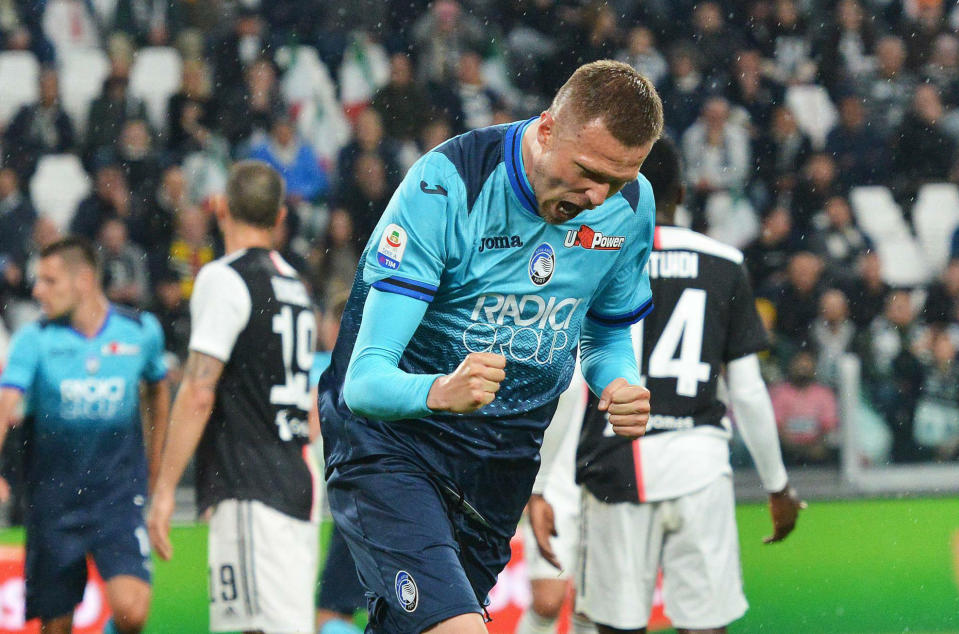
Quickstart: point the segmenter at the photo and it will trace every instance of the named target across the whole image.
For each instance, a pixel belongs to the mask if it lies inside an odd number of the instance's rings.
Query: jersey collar
[[[504,142],[504,154],[506,171],[511,188],[524,209],[535,216],[539,216],[536,199],[526,174],[521,152],[523,134],[530,123],[539,117],[533,117],[525,121],[517,122],[509,126]]]

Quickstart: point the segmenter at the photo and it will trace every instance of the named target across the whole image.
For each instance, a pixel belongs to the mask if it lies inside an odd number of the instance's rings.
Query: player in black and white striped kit
[[[644,437],[632,441],[615,435],[594,394],[589,394],[576,460],[576,481],[583,486],[582,541],[575,608],[596,623],[600,634],[646,631],[659,567],[663,572],[663,598],[667,615],[680,632],[724,632],[727,625],[745,613],[728,443],[732,432],[724,403],[718,399],[719,378],[724,373],[739,428],[769,494],[775,533],[767,541],[781,541],[793,530],[801,504],[788,484],[772,409],[756,355],[768,342],[757,312],[739,250],[698,233],[672,225],[675,209],[682,199],[681,170],[677,152],[667,138],[656,143],[642,170],[653,186],[657,204],[657,228],[648,272],[657,309],[633,328],[633,340],[644,381],[651,394],[651,413]],[[546,500],[535,494],[530,502],[530,516],[541,552],[550,553],[551,513],[542,511]],[[548,474],[553,458],[544,454],[543,463]],[[542,471],[536,483],[546,482]]]
[[[228,254],[204,267],[197,276],[191,301],[192,331],[184,378],[172,410],[170,429],[148,523],[155,548],[164,560],[172,554],[168,534],[175,487],[195,448],[198,455],[198,510],[212,509],[209,538],[210,592],[210,626],[212,631],[313,632],[313,594],[318,560],[315,467],[309,447],[308,412],[311,404],[308,376],[313,360],[316,325],[311,299],[296,271],[272,248],[272,234],[284,218],[282,178],[264,162],[246,161],[234,166],[227,186],[227,206],[216,210]]]

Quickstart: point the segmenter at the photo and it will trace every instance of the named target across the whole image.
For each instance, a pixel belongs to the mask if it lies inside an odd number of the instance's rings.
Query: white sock
[[[514,634],[553,634],[555,630],[556,619],[551,619],[543,617],[535,612],[530,606],[525,611],[519,622]]]
[[[572,618],[572,634],[597,634],[596,626],[588,619],[586,617],[579,614],[574,614]]]

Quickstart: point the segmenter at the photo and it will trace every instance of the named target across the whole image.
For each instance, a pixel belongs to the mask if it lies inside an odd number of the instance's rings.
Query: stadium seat
[[[80,134],[85,132],[90,103],[101,93],[103,83],[110,71],[110,63],[105,53],[99,49],[77,49],[60,61],[58,74],[60,83],[61,103]]]
[[[743,197],[735,197],[727,192],[717,192],[709,196],[705,207],[705,211],[709,228],[708,235],[716,240],[742,249],[760,234],[760,224],[754,209],[747,199]]]
[[[886,239],[901,239],[909,236],[909,231],[903,216],[901,208],[894,200],[891,191],[885,186],[864,186],[854,188],[850,193],[849,199],[858,225],[876,242],[880,242]]]
[[[91,191],[91,182],[78,157],[71,154],[58,154],[42,156],[36,170],[29,183],[30,196],[34,206],[39,214],[48,218],[62,231],[68,227],[78,205]]]
[[[39,97],[39,82],[40,66],[33,53],[26,51],[6,51],[0,53],[0,100],[0,128],[3,128],[22,106],[28,104],[36,102]]]
[[[919,191],[913,211],[913,222],[925,261],[933,273],[941,272],[948,261],[952,235],[959,223],[959,188],[955,185],[947,183],[925,184]]]
[[[930,270],[925,261],[920,246],[916,240],[910,236],[895,238],[877,241],[875,247],[880,259],[882,279],[891,286],[911,288],[928,282],[931,277]]]
[[[130,90],[132,95],[145,101],[149,118],[154,129],[163,132],[167,127],[166,114],[169,98],[179,90],[181,84],[182,68],[182,61],[177,49],[170,47],[146,47],[137,52],[131,69]]]
[[[838,114],[824,87],[817,85],[795,85],[788,88],[786,94],[786,104],[792,112],[800,129],[809,137],[815,150],[820,150],[824,148],[827,135],[835,125],[838,120]]]

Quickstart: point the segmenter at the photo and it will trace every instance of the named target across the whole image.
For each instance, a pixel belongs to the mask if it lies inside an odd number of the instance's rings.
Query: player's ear
[[[550,140],[555,132],[556,121],[552,113],[548,110],[542,112],[539,118],[539,125],[537,133],[537,140],[541,147],[548,147]]]

